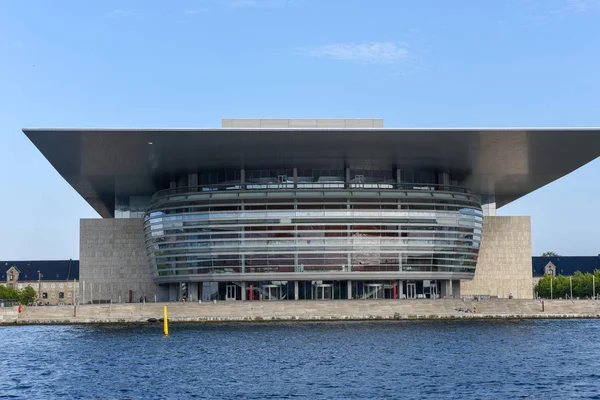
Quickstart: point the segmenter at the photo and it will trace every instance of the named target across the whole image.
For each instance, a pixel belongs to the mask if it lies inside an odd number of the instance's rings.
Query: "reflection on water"
[[[132,398],[190,398],[249,399],[322,398],[338,399],[389,398],[561,398],[600,398],[600,320],[531,320],[527,321],[407,321],[361,322],[171,324],[169,338],[162,337],[162,324],[93,326],[48,326],[0,327],[1,353],[0,398]]]

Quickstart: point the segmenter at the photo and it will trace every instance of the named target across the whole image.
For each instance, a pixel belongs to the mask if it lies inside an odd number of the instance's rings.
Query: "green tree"
[[[541,256],[544,257],[557,257],[561,256],[557,253],[552,251],[544,251]]]
[[[551,276],[547,275],[541,278],[535,286],[534,290],[540,297],[547,298],[551,298],[551,293],[550,289],[552,280],[552,298],[565,298],[570,295],[570,279],[572,280],[573,290],[573,297],[577,297],[582,298],[594,296],[594,285],[596,285],[596,294],[600,294],[600,270],[595,270],[594,273],[584,273],[577,271],[571,278],[560,275],[555,278]]]
[[[551,296],[551,281],[555,277],[547,275],[543,275],[545,276],[541,278],[540,279],[534,288],[534,290],[540,297],[549,299]]]
[[[600,292],[599,287],[600,289],[600,270],[595,270],[593,275],[594,275],[595,282],[592,283],[595,285],[595,294],[597,297]]]
[[[0,285],[0,299],[5,300],[13,300],[18,301],[19,299],[19,294],[17,290],[15,288],[3,285]]]
[[[570,282],[568,278],[559,274],[553,281],[553,298],[561,298],[565,299],[570,293]]]
[[[36,291],[32,287],[28,286],[19,292],[19,299],[20,303],[24,305],[28,305],[33,303],[37,300],[37,295]]]
[[[592,297],[593,285],[593,275],[589,272],[584,274],[577,270],[572,278],[573,280],[573,296],[581,298]]]

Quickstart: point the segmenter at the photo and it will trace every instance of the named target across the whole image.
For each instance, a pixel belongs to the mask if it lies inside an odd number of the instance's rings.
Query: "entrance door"
[[[236,300],[236,293],[237,289],[236,285],[227,285],[226,288],[226,301]]]
[[[384,298],[383,288],[383,284],[368,284],[364,286],[366,287],[365,296],[366,299],[379,299]]]
[[[435,299],[437,299],[438,298],[437,281],[433,281],[431,282],[430,291],[430,298]]]
[[[416,283],[407,283],[407,299],[415,299],[416,297]]]
[[[280,298],[280,287],[277,285],[265,285],[263,286],[264,298],[266,300],[279,300]]]
[[[315,293],[314,298],[318,300],[326,300],[333,299],[333,288],[332,284],[315,284],[314,287]]]

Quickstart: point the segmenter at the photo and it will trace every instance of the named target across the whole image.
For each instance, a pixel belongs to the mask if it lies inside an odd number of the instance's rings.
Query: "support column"
[[[242,282],[240,283],[241,291],[241,300],[244,301],[246,300],[246,282]]]
[[[297,176],[298,178],[297,171],[297,167],[294,167],[293,170],[294,189],[296,189],[298,187],[297,182]]]
[[[241,189],[244,190],[245,188],[245,168],[241,168],[240,171],[240,177]]]
[[[441,292],[440,294],[441,298],[451,297],[452,295],[452,282],[449,280],[444,280],[442,281],[441,282],[441,286],[440,290]]]
[[[350,179],[351,181],[350,174],[350,168],[346,166],[344,169],[345,169],[345,187],[348,188],[350,187]]]
[[[169,301],[173,302],[178,300],[178,290],[180,285],[179,283],[175,283],[173,284],[169,284]]]
[[[402,170],[400,168],[396,168],[396,183],[398,184],[402,183]]]
[[[495,195],[482,195],[481,198],[482,209],[483,215],[484,217],[491,216],[496,216],[496,204]]]
[[[348,280],[347,283],[347,296],[348,300],[351,300],[352,298],[352,281]]]
[[[438,184],[441,185],[449,185],[450,181],[450,178],[448,173],[446,172],[441,172],[439,173],[438,174]]]
[[[452,291],[451,295],[455,298],[457,299],[461,297],[460,284],[460,280],[453,280],[452,283]]]
[[[299,283],[298,281],[294,281],[294,300],[299,300]]]
[[[192,187],[197,187],[198,185],[198,174],[196,173],[189,173],[188,176],[188,185]]]
[[[403,280],[399,280],[398,283],[398,299],[402,299],[404,294],[403,290],[403,286],[404,282]]]
[[[199,299],[198,296],[198,283],[188,283],[188,300],[191,302],[197,301]]]

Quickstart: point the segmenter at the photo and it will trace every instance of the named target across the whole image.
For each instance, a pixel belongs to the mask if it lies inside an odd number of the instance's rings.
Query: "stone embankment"
[[[243,321],[336,320],[390,320],[435,319],[463,319],[472,318],[483,319],[564,318],[600,318],[600,301],[586,300],[546,300],[542,312],[542,302],[534,300],[504,300],[494,299],[477,301],[445,300],[343,300],[321,301],[271,301],[199,303],[148,303],[92,305],[81,305],[77,307],[75,317],[73,306],[23,307],[23,313],[18,313],[17,307],[7,308],[0,308],[0,324],[73,324],[96,323],[138,323],[163,317],[163,306],[168,305],[169,321],[174,322]],[[480,313],[458,311],[467,308],[472,311],[476,307]]]

